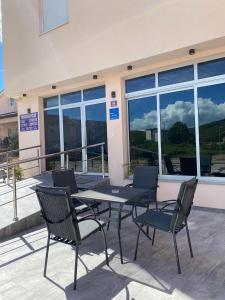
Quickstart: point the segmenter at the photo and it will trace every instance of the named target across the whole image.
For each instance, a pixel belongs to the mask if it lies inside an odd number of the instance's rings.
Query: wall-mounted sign
[[[116,108],[110,108],[110,120],[114,120],[119,119],[119,108],[118,107]]]
[[[113,100],[110,102],[111,106],[112,107],[116,107],[117,105],[117,100]]]
[[[38,130],[38,112],[34,112],[34,113],[20,115],[20,130],[21,132],[28,131]]]

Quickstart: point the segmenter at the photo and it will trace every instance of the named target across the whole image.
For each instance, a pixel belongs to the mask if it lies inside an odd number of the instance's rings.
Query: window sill
[[[159,175],[159,183],[162,182],[181,183],[184,181],[191,179],[194,176],[183,176],[165,175]],[[225,185],[225,177],[200,177],[198,182],[199,184],[214,185]],[[127,179],[132,181],[133,180],[133,176],[129,176]]]

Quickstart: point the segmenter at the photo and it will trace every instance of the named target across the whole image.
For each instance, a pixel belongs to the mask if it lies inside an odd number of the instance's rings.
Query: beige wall
[[[3,16],[3,28],[6,93],[10,95],[20,94],[25,91],[32,91],[56,83],[79,81],[89,78],[92,73],[112,68],[118,68],[133,61],[139,64],[149,62],[153,63],[162,59],[161,55],[171,59],[175,50],[179,50],[180,55],[187,55],[187,48],[194,46],[200,51],[204,48],[212,48],[224,45],[225,27],[224,11],[225,7],[225,0],[214,1],[210,0],[157,0],[118,0],[110,1],[100,0],[96,1],[90,0],[70,0],[70,19],[69,23],[45,34],[40,35],[40,0],[2,0]]]
[[[156,1],[150,0],[97,1],[89,0],[70,0],[70,19],[69,23],[46,34],[40,35],[39,18],[39,0],[23,0],[23,6],[20,0],[3,0],[3,26],[6,93],[11,96],[19,96],[18,103],[18,115],[27,113],[28,107],[33,112],[39,112],[39,131],[19,132],[20,147],[26,147],[43,144],[42,153],[44,153],[44,135],[42,97],[67,92],[100,84],[106,84],[109,166],[110,179],[112,184],[124,184],[128,182],[126,178],[127,152],[126,103],[124,97],[124,78],[130,77],[201,60],[225,56],[225,20],[224,16],[225,0],[212,1],[208,0],[160,0]],[[225,185],[200,183],[197,190],[195,200],[195,205],[220,208],[225,208],[224,196],[225,190]],[[159,200],[176,197],[180,183],[161,181],[158,194]],[[111,97],[111,91],[116,91],[120,115],[120,120],[110,121],[108,115]],[[21,154],[21,159],[37,155],[35,150]],[[188,56],[188,49],[196,47],[196,56]],[[100,76],[97,81],[91,79],[94,72]],[[134,66],[132,71],[126,71],[128,63]],[[57,90],[50,89],[52,84],[57,84]],[[27,92],[27,97],[20,97],[23,92]]]

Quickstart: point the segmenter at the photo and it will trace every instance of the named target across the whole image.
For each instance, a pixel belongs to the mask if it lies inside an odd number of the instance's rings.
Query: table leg
[[[117,225],[118,232],[119,248],[120,252],[120,256],[121,264],[123,264],[123,255],[122,251],[121,238],[120,232],[121,228],[121,215],[122,207],[123,207],[121,203],[120,206],[118,214],[118,225],[117,223],[118,227]]]

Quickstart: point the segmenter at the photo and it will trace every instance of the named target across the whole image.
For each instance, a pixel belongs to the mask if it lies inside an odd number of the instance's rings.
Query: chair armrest
[[[133,183],[132,183],[125,185],[125,187],[132,187],[133,185]]]
[[[173,200],[173,202],[165,204],[164,206],[159,209],[161,211],[165,209],[167,207],[171,205],[174,205],[176,201],[174,202]]]
[[[91,206],[92,205],[90,205],[86,202],[84,202],[84,201],[80,199],[75,197],[76,196],[71,197],[74,198],[80,202],[82,204],[87,206],[92,212],[96,219],[96,214],[94,210]],[[75,207],[74,209],[77,210],[75,209],[79,209],[79,207]]]

